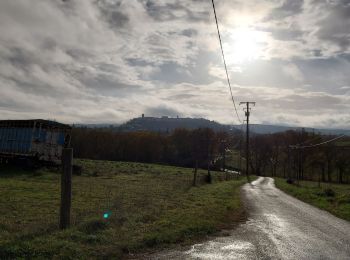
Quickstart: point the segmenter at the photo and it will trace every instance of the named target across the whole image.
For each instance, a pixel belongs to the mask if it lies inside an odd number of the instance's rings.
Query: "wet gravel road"
[[[274,185],[273,179],[261,177],[251,184],[246,184],[243,188],[243,193],[250,216],[247,222],[239,226],[224,237],[218,237],[210,241],[194,245],[189,249],[184,250],[163,252],[147,257],[149,259],[294,259],[350,259],[350,223],[335,217],[328,213],[313,207],[289,196],[277,189]]]

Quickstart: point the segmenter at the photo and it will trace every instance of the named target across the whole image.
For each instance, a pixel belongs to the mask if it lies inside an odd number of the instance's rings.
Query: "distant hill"
[[[132,119],[125,123],[120,125],[116,124],[77,124],[76,127],[99,128],[107,128],[113,131],[131,132],[138,131],[144,131],[161,132],[163,133],[170,132],[177,128],[193,129],[200,128],[210,128],[216,131],[226,131],[239,133],[241,130],[245,131],[245,125],[242,129],[240,125],[226,125],[213,121],[202,118],[175,118],[164,116],[162,117],[140,117]],[[300,131],[302,127],[273,125],[257,124],[251,124],[250,127],[251,133],[260,134],[269,134],[287,131],[289,130]],[[305,131],[319,133],[325,135],[339,135],[344,134],[350,136],[350,130],[340,129],[324,129],[310,128],[304,127]]]
[[[251,132],[258,134],[270,134],[274,133],[287,131],[290,130],[299,131],[303,128],[301,127],[285,126],[272,125],[256,124],[251,124],[250,127]],[[350,136],[350,130],[340,129],[326,129],[310,128],[304,127],[305,131],[319,133],[323,135],[339,135],[343,134],[348,135]],[[233,126],[240,129],[241,125],[237,125]],[[245,128],[243,128],[243,131],[245,131]]]
[[[203,128],[209,128],[215,131],[232,131],[237,132],[239,131],[231,126],[221,124],[216,122],[201,118],[179,118],[163,117],[159,118],[155,117],[141,117],[132,119],[124,124],[120,125],[118,128],[119,131],[131,132],[132,131],[142,131],[165,132],[170,132],[178,128],[192,129]]]
[[[74,127],[78,127],[95,128],[115,128],[119,126],[121,124],[114,124],[116,123],[111,124],[107,124],[108,123],[104,124],[73,124]]]

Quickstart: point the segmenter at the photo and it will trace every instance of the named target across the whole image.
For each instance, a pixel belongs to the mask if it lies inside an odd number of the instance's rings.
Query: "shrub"
[[[91,220],[81,225],[79,229],[83,232],[87,234],[93,234],[107,228],[107,223],[101,220]]]
[[[333,191],[331,188],[326,188],[328,189],[324,189],[324,195],[328,197],[334,197],[335,195],[334,189]]]
[[[82,173],[82,166],[77,165],[73,165],[72,170],[74,175],[76,175],[80,176]]]
[[[289,184],[294,184],[294,180],[292,179],[288,179],[285,181]]]

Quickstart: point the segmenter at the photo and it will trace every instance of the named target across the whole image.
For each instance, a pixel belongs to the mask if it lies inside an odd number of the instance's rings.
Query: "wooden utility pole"
[[[62,152],[62,164],[61,187],[61,196],[60,217],[60,221],[59,225],[60,229],[64,229],[69,227],[70,225],[70,220],[71,198],[71,190],[72,182],[71,184],[72,173],[73,153],[73,149],[71,148],[64,148]]]
[[[291,151],[290,151],[291,149],[289,145],[288,146],[288,179],[291,179]]]
[[[249,173],[249,154],[250,156],[249,149],[249,122],[250,112],[251,108],[249,106],[251,103],[254,107],[255,106],[255,102],[240,102],[240,105],[245,104],[246,104],[245,112],[246,120],[246,175],[248,182],[250,182]]]
[[[242,140],[240,140],[239,145],[240,145],[239,158],[239,163],[238,161],[240,173],[242,172]]]
[[[226,147],[224,147],[223,154],[223,170],[224,170],[226,174],[225,175],[225,179],[227,182],[228,178],[228,172],[226,170]]]
[[[224,171],[226,166],[226,142],[228,141],[224,140],[220,140],[220,150],[222,158],[222,171]]]

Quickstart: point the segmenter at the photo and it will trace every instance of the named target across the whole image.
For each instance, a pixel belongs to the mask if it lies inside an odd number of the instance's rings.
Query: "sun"
[[[265,39],[263,32],[258,31],[247,28],[238,28],[230,31],[230,41],[228,44],[227,48],[229,55],[229,62],[235,64],[239,64],[244,63],[251,62],[261,57],[263,49],[263,43]]]

